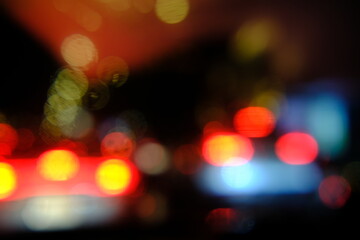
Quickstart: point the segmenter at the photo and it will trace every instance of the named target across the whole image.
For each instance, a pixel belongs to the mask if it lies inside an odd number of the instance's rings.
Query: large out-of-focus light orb
[[[309,131],[319,143],[320,151],[322,154],[335,157],[343,153],[347,146],[349,131],[349,124],[347,108],[348,108],[343,100],[338,96],[334,94],[320,94],[311,100],[308,107],[307,122]]]
[[[49,97],[56,94],[67,100],[76,100],[80,99],[86,93],[88,89],[88,80],[86,76],[82,71],[76,69],[64,68],[58,72],[55,80],[48,93]]]
[[[319,195],[320,199],[327,207],[336,209],[344,206],[349,198],[351,194],[351,187],[349,183],[345,179],[341,177],[336,175],[332,175],[324,179],[321,183],[318,190]]]
[[[189,4],[188,0],[157,0],[155,6],[155,11],[158,18],[162,21],[169,24],[175,24],[180,22],[184,20],[188,14],[189,10]]]
[[[9,221],[10,226],[15,227],[20,227],[20,229],[24,230],[24,226],[31,231],[43,231],[47,232],[52,231],[59,231],[70,230],[85,227],[92,227],[96,225],[103,224],[107,222],[122,213],[118,198],[115,200],[110,198],[101,198],[84,195],[56,195],[54,196],[39,196],[30,198],[20,202],[18,207],[20,211],[16,211],[16,218],[14,218]]]
[[[269,135],[273,130],[275,126],[275,118],[272,112],[265,108],[261,107],[246,107],[248,108],[241,109],[235,114],[234,121],[234,125],[237,131],[241,134],[245,136],[254,138],[265,137]]]
[[[101,143],[101,151],[104,157],[105,156],[113,156],[127,158],[133,153],[135,146],[135,144],[133,140],[124,133],[120,132],[111,132],[104,137]]]
[[[149,141],[141,145],[137,150],[134,155],[134,159],[135,163],[140,170],[146,174],[155,175],[161,174],[167,170],[169,166],[169,157],[167,151],[164,146],[158,143],[153,141]]]
[[[317,156],[318,152],[318,145],[315,139],[310,135],[306,133],[298,132],[292,132],[284,135],[279,138],[276,142],[275,150],[277,155],[280,159],[282,161],[289,164],[299,165],[302,164],[308,164],[314,161]]]
[[[216,166],[233,165],[241,165],[251,160],[254,153],[253,145],[249,139],[240,135],[233,133],[220,132],[211,135],[207,137],[203,143],[202,150],[203,156],[207,162],[211,164]]]
[[[14,170],[12,166],[6,163],[1,163],[0,161],[0,199],[6,198],[7,197],[15,190],[17,183],[16,176]]]
[[[74,205],[70,198],[66,196],[52,196],[50,197],[38,197],[30,199],[27,201],[25,206],[22,211],[21,217],[26,227],[33,231],[40,231],[63,230],[67,230],[72,229],[76,227],[81,223],[79,214],[73,209],[80,206]]]
[[[250,184],[253,180],[254,174],[253,170],[249,164],[243,164],[245,165],[235,166],[226,166],[221,168],[221,176],[223,181],[229,186],[236,189],[243,188]]]
[[[201,189],[210,194],[220,196],[252,195],[275,194],[292,194],[307,193],[316,191],[322,179],[322,173],[316,164],[294,165],[290,165],[274,159],[255,159],[245,164],[237,166],[227,166],[219,167],[206,164],[198,176],[200,190]],[[239,201],[248,201],[246,199],[239,199]]]
[[[69,100],[65,99],[58,94],[56,93],[51,95],[50,95],[46,103],[45,102],[44,111],[45,117],[52,123],[59,126],[70,123],[71,122],[75,119],[77,111],[79,110],[80,104],[79,100]]]
[[[78,158],[75,154],[70,151],[66,150],[51,150],[44,153],[39,157],[38,168],[39,172],[45,179],[53,181],[65,181],[72,178],[77,174],[79,167],[79,162]]]
[[[89,64],[97,60],[97,50],[93,42],[87,37],[83,35],[79,34],[74,34],[65,38],[61,46],[61,53],[66,63],[73,67],[83,68],[87,68]]]
[[[254,20],[246,22],[243,26],[241,26],[235,35],[234,43],[235,53],[240,59],[246,61],[251,60],[257,57],[266,51],[273,43],[276,37],[278,37],[278,30],[274,23],[268,20],[264,19],[265,20]]]
[[[137,177],[134,168],[130,164],[130,163],[124,160],[118,159],[110,159],[101,163],[96,172],[96,180],[97,184],[102,191],[107,194],[112,195],[118,195],[127,193],[133,190],[137,183]]]
[[[318,152],[318,146],[316,140],[310,135],[306,133],[298,132],[292,132],[286,134],[282,136],[276,141],[275,150],[278,157],[284,162],[290,164],[307,164],[315,160]]]

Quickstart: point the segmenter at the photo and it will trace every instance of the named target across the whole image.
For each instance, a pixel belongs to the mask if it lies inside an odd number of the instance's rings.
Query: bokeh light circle
[[[340,208],[344,206],[348,200],[351,194],[351,187],[347,180],[340,176],[334,175],[333,175],[324,179],[321,183],[318,189],[318,191],[320,199],[323,203],[325,205],[330,208],[336,209]]]
[[[248,137],[255,138],[265,137],[269,135],[273,130],[275,126],[275,119],[274,115],[271,111],[266,108],[262,107],[249,107],[238,110],[234,117],[234,125],[236,130],[241,134]]]
[[[17,179],[15,173],[15,172],[12,166],[6,163],[4,163],[0,162],[0,199],[3,199],[7,197],[15,190],[17,183]]]
[[[85,68],[91,63],[97,61],[98,55],[97,50],[93,42],[87,37],[83,35],[79,34],[74,34],[65,38],[61,46],[61,52],[62,56],[66,63],[73,67]]]
[[[45,179],[53,181],[65,181],[74,177],[77,173],[79,169],[79,161],[77,156],[73,152],[66,150],[49,150],[41,155],[39,158],[38,167],[39,172]]]
[[[101,190],[103,192],[110,195],[120,195],[124,194],[129,193],[135,189],[138,183],[138,176],[136,171],[134,167],[130,162],[120,159],[108,159],[100,164],[97,169],[96,174],[96,180],[97,184]]]
[[[312,162],[316,159],[318,152],[318,145],[315,139],[310,135],[306,133],[298,132],[292,132],[284,135],[279,138],[276,142],[275,149],[276,153],[280,160],[288,164],[300,165],[301,164],[308,164]]]
[[[150,141],[145,141],[139,146],[134,155],[134,161],[139,170],[147,174],[152,175],[156,175],[164,173],[169,167],[170,160],[169,155],[165,147],[161,144],[155,141],[148,140]]]
[[[188,0],[157,0],[155,6],[155,11],[158,18],[162,21],[168,24],[175,24],[181,22],[187,17],[189,10],[189,4]]]
[[[104,157],[105,156],[113,156],[127,158],[133,153],[135,146],[135,142],[128,136],[124,133],[120,132],[111,132],[106,135],[103,139],[101,143],[101,151]]]
[[[218,166],[228,166],[241,165],[251,160],[254,153],[254,149],[250,139],[235,133],[219,132],[220,133],[215,133],[209,136],[204,140],[202,148],[202,152],[203,156],[207,162],[213,165]]]

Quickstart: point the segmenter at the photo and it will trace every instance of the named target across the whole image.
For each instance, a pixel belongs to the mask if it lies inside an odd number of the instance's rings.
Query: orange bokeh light
[[[276,143],[275,150],[277,155],[280,159],[282,161],[289,164],[299,165],[304,164],[308,164],[314,161],[317,156],[318,152],[318,145],[315,139],[310,135],[305,133],[297,132],[292,132],[284,135],[279,138]]]
[[[275,126],[275,118],[272,112],[267,109],[263,107],[248,107],[239,110],[235,115],[234,120],[234,125],[236,130],[241,134],[248,137],[254,138],[265,137],[269,135],[273,130]]]
[[[253,145],[249,139],[238,134],[232,133],[219,132],[208,137],[205,140],[202,147],[202,153],[206,161],[211,164],[216,166],[233,165],[241,165],[251,160],[254,153]]]

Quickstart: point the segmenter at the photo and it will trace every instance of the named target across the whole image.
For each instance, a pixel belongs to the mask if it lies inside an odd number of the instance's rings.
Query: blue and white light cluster
[[[283,163],[277,160],[269,159],[255,159],[246,164],[238,166],[229,166],[219,167],[210,165],[206,165],[198,178],[199,185],[203,191],[212,195],[221,196],[254,195],[260,195],[269,194],[273,195],[282,194],[300,194],[314,192],[317,188],[322,179],[322,175],[321,171],[316,164],[298,165],[291,165]]]

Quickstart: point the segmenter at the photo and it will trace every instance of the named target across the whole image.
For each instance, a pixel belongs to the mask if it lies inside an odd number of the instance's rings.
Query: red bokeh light
[[[0,155],[11,155],[18,142],[18,135],[15,129],[8,124],[4,123],[0,123]]]
[[[2,198],[0,197],[0,201],[11,201],[39,196],[68,195],[84,195],[100,197],[110,197],[139,194],[139,185],[141,181],[141,175],[135,165],[131,162],[127,160],[119,158],[99,157],[78,157],[78,163],[75,167],[71,164],[71,160],[64,163],[60,168],[58,162],[59,158],[53,158],[46,163],[46,167],[47,176],[58,177],[66,177],[65,181],[56,181],[44,177],[44,171],[38,166],[43,163],[44,158],[50,153],[57,151],[72,153],[66,150],[58,150],[49,150],[45,152],[38,158],[7,159],[0,156],[0,164],[7,164],[11,166],[16,176],[16,189],[7,196]],[[99,166],[106,166],[100,173]],[[4,179],[4,173],[0,178],[0,184]],[[125,170],[127,177],[122,176]],[[120,171],[116,164],[120,164]],[[76,174],[73,174],[72,170],[76,170]],[[56,165],[53,169],[51,165]],[[110,162],[112,164],[105,164]],[[99,175],[101,179],[99,182]]]
[[[234,126],[237,131],[241,134],[248,137],[254,138],[265,137],[269,135],[273,130],[275,126],[275,118],[272,112],[265,108],[261,107],[248,107],[238,111],[235,115],[234,120]]]
[[[326,178],[322,181],[320,185],[318,190],[319,196],[321,200],[324,204],[330,208],[334,208],[335,209],[343,207],[346,203],[350,196],[351,192],[351,187],[349,183],[343,178],[339,176],[334,175]]]
[[[104,156],[112,156],[125,158],[129,158],[133,152],[135,147],[135,145],[134,141],[125,134],[121,132],[111,132],[104,137],[101,143],[101,151]]]
[[[233,165],[241,165],[251,160],[254,153],[253,145],[249,139],[238,134],[232,133],[219,132],[208,137],[205,140],[202,147],[202,152],[203,156],[207,162],[211,164],[216,166]]]
[[[315,139],[310,135],[305,133],[297,132],[292,132],[284,135],[279,138],[276,143],[275,148],[276,153],[280,160],[286,163],[295,165],[308,164],[314,161],[318,153],[318,145]]]

